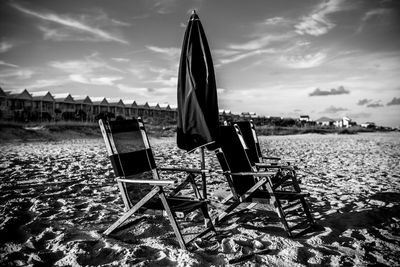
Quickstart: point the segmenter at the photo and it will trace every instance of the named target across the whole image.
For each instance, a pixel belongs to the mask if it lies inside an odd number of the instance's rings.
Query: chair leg
[[[166,212],[168,216],[174,232],[181,248],[182,249],[187,250],[186,245],[175,218],[170,208],[167,200],[163,191],[161,191],[160,193],[159,191],[159,196],[162,202]]]
[[[286,232],[287,232],[290,238],[292,235],[290,230],[289,225],[286,219],[286,215],[282,208],[280,201],[274,196],[271,197],[272,201],[272,202],[281,221],[281,222],[283,225]]]
[[[236,200],[226,209],[214,219],[214,223],[216,224],[220,222],[232,211],[249,197],[255,191],[264,185],[267,181],[268,180],[264,177],[265,178],[260,179],[257,183],[241,196]]]
[[[194,176],[193,174],[189,174],[187,178],[189,181],[191,185],[195,195],[197,199],[202,199],[205,197],[202,198],[202,197],[195,181]]]
[[[172,197],[174,196],[180,191],[184,188],[190,183],[194,192],[196,198],[198,199],[202,199],[200,192],[195,181],[194,176],[192,173],[189,173],[184,181],[176,187],[173,191],[169,193],[169,196]]]
[[[160,190],[160,188],[159,187],[155,187],[144,197],[135,205],[128,211],[122,216],[104,232],[105,235],[109,235],[123,223],[131,216],[141,207],[148,201],[157,194]]]

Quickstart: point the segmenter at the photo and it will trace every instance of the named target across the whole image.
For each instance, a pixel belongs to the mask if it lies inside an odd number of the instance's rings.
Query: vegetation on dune
[[[8,122],[0,121],[0,141],[4,142],[12,140],[26,141],[39,140],[37,141],[48,140],[59,140],[79,138],[101,138],[101,133],[97,122],[92,122],[61,121],[57,122],[30,123]],[[269,125],[267,126],[257,126],[256,128],[258,135],[284,135],[307,134],[356,134],[360,132],[367,132],[382,131],[382,129],[364,128],[358,126],[347,128],[321,127],[319,126],[273,126]],[[145,121],[147,133],[152,137],[171,137],[175,135],[176,131],[176,124],[171,121],[150,118]]]

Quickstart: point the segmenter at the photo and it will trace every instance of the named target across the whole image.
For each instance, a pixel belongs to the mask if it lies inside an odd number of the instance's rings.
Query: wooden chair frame
[[[266,203],[273,204],[280,219],[287,233],[290,237],[301,235],[313,227],[315,223],[305,198],[310,194],[300,192],[299,188],[295,191],[285,191],[277,189],[288,179],[296,179],[293,175],[286,179],[279,178],[280,173],[275,170],[262,172],[252,167],[245,150],[246,148],[244,141],[239,133],[240,131],[237,125],[233,126],[221,126],[224,127],[232,127],[237,135],[232,137],[241,141],[229,143],[230,146],[240,144],[238,148],[247,162],[249,171],[239,172],[232,172],[223,147],[216,150],[216,155],[220,162],[223,171],[231,190],[231,195],[224,199],[223,203],[228,203],[228,201],[233,200],[231,204],[213,220],[216,225],[221,222],[234,210],[242,203],[251,203],[245,208],[249,209],[254,207],[259,203]],[[295,226],[289,226],[286,219],[288,210],[293,210],[293,208],[298,208],[299,204],[303,209],[307,220]],[[244,179],[253,179],[254,183],[250,188],[240,194],[236,192],[237,187],[234,184],[233,177],[238,180],[240,176]],[[305,228],[301,231],[295,234],[294,231],[301,228]],[[283,202],[289,202],[289,205],[283,205]],[[253,195],[257,192],[257,196]],[[222,135],[221,139],[225,138]],[[276,180],[279,182],[272,181]],[[290,203],[296,201],[295,203]]]
[[[116,173],[116,179],[122,198],[125,208],[125,213],[104,232],[105,235],[109,235],[115,231],[132,216],[138,213],[139,209],[145,207],[146,203],[153,198],[157,197],[162,201],[163,210],[151,210],[147,209],[151,214],[167,216],[170,222],[181,249],[187,249],[187,244],[198,238],[202,237],[211,231],[216,232],[214,225],[208,212],[206,200],[200,199],[201,197],[194,180],[194,174],[202,173],[201,170],[193,169],[171,168],[156,168],[152,169],[152,179],[136,179],[130,176],[118,175],[115,166],[113,166]],[[189,240],[185,241],[178,225],[177,219],[181,214],[173,210],[168,202],[174,200],[182,200],[186,203],[192,203],[197,207],[188,211],[189,213],[195,209],[200,209],[206,221],[205,230],[196,235]],[[183,171],[188,173],[186,180],[168,195],[164,187],[178,184],[176,180],[171,180],[160,179],[159,171]],[[107,151],[109,156],[118,154],[108,121],[99,120],[99,123],[106,146]],[[139,201],[134,204],[130,201],[128,194],[127,184],[151,185],[152,189]],[[192,185],[196,198],[189,198],[177,197],[176,193],[181,190],[183,186],[190,183]],[[152,151],[145,128],[141,118],[137,119],[139,125],[140,133],[146,149]],[[120,162],[122,167],[122,162]]]

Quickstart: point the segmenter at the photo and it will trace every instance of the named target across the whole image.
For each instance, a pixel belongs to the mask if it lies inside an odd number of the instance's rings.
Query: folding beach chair
[[[108,121],[100,120],[99,123],[113,169],[115,173],[117,182],[125,207],[125,213],[103,233],[109,235],[123,225],[131,216],[144,214],[144,213],[156,215],[167,215],[179,244],[182,249],[186,249],[186,245],[196,238],[203,236],[211,231],[216,232],[208,212],[206,200],[177,196],[173,189],[171,195],[167,195],[167,189],[164,188],[176,185],[176,181],[171,179],[168,180],[160,179],[159,170],[156,165],[143,122],[139,119],[115,121]],[[184,236],[178,224],[178,217],[182,218],[187,214],[199,209],[207,222],[204,230],[199,233],[190,233],[190,240],[185,241]]]
[[[279,172],[275,171],[262,172],[255,170],[251,164],[245,151],[246,147],[243,140],[240,135],[240,131],[237,125],[234,126],[221,126],[220,148],[216,150],[216,154],[224,174],[231,189],[233,202],[215,219],[215,223],[219,223],[223,220],[242,203],[250,203],[248,207],[253,207],[259,203],[266,203],[273,204],[280,219],[288,235],[292,237],[300,235],[311,229],[314,225],[314,220],[308,206],[308,204],[305,198],[309,194],[297,192],[278,190],[280,184],[272,181],[279,178]]]
[[[259,142],[253,122],[251,121],[244,121],[234,122],[238,125],[248,148],[248,155],[251,162],[258,163],[265,163],[269,165],[292,166],[295,168],[294,164],[296,159],[286,159],[278,157],[267,156],[263,156],[262,153]]]
[[[269,171],[276,170],[280,173],[280,177],[285,179],[286,181],[279,180],[281,183],[281,188],[284,188],[298,192],[301,192],[299,185],[301,181],[298,179],[296,174],[297,166],[294,165],[295,160],[283,160],[278,157],[266,157],[262,156],[260,147],[254,125],[251,121],[240,121],[235,123],[240,129],[240,135],[243,139],[246,146],[246,150],[248,158],[252,166],[253,166],[258,170]]]

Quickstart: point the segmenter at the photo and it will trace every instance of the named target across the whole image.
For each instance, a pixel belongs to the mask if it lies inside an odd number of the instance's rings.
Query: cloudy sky
[[[335,118],[348,116],[358,122],[374,121],[380,125],[400,127],[400,2],[387,0],[301,0],[220,1],[202,0],[95,0],[55,0],[15,1],[1,0],[0,5],[0,86],[5,90],[21,89],[25,88],[31,91],[49,90],[54,93],[64,92],[153,102],[176,104],[176,87],[180,50],[186,25],[192,9],[196,9],[205,30],[212,53],[216,72],[220,109],[229,109],[236,112],[253,111],[260,115],[292,117],[309,114],[313,120],[324,116]]]

